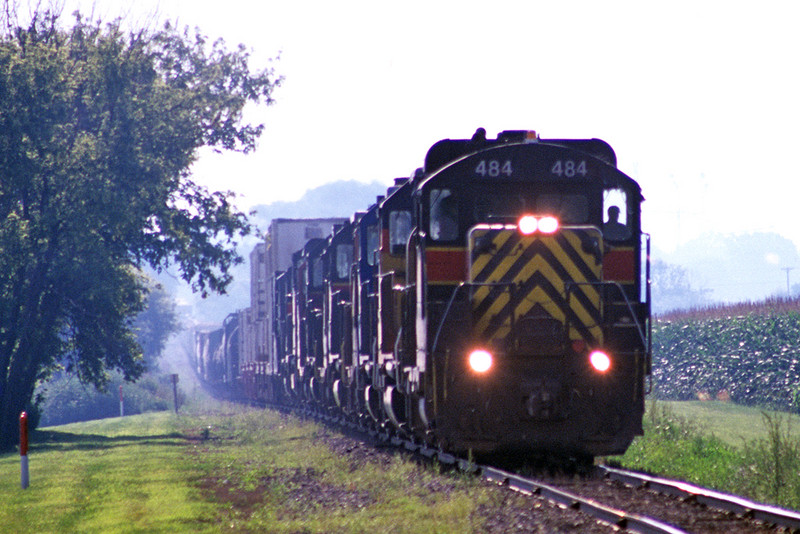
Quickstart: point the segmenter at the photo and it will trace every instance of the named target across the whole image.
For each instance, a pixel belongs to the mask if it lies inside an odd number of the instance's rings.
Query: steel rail
[[[672,525],[647,517],[629,513],[602,504],[597,502],[553,487],[548,485],[491,467],[480,466],[480,470],[483,477],[488,480],[504,485],[519,492],[541,496],[551,501],[588,514],[605,523],[625,530],[647,534],[686,534],[686,532]]]
[[[404,449],[411,453],[420,455],[431,461],[437,461],[441,464],[452,466],[464,472],[478,474],[488,481],[494,482],[524,494],[540,496],[554,503],[583,512],[608,525],[632,532],[644,534],[689,534],[684,530],[653,518],[630,513],[604,505],[596,501],[558,489],[543,483],[492,467],[477,464],[468,459],[461,458],[453,454],[393,435],[368,429],[357,423],[342,417],[332,416],[307,407],[296,410],[303,415],[332,424],[340,428],[349,430],[399,449]]]
[[[800,529],[800,513],[774,506],[754,502],[741,497],[709,489],[683,482],[666,479],[605,466],[599,466],[605,476],[631,486],[646,487],[655,491],[685,499],[690,499],[707,506],[737,514],[746,517],[789,528],[795,530]]]

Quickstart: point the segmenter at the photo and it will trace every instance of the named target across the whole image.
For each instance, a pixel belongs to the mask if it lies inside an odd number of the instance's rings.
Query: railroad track
[[[631,532],[667,534],[682,533],[721,533],[800,532],[800,513],[757,503],[735,496],[684,483],[603,466],[597,467],[596,476],[555,478],[547,483],[510,473],[492,467],[480,466],[481,474],[490,480],[506,485],[515,490],[540,496],[564,506],[581,510],[603,522]]]
[[[709,508],[723,511],[736,516],[781,528],[787,531],[800,532],[800,513],[773,506],[757,503],[741,497],[717,491],[686,483],[605,466],[598,467],[606,478],[624,484],[629,487],[646,489]]]
[[[369,439],[401,449],[439,463],[477,474],[488,480],[522,493],[543,498],[560,506],[578,510],[618,530],[651,534],[707,533],[716,534],[800,532],[800,513],[753,502],[743,498],[680,482],[599,465],[590,476],[575,476],[549,477],[545,480],[531,478],[486,465],[481,465],[434,448],[367,429],[350,421],[301,408],[302,415],[322,421]]]

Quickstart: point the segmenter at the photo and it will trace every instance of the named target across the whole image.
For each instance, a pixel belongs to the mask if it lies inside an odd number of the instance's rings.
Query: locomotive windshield
[[[338,278],[345,279],[349,277],[350,267],[352,263],[353,251],[351,245],[338,245],[336,249],[336,269]]]
[[[451,189],[432,189],[430,195],[430,236],[437,241],[451,241],[457,239],[458,235],[458,209],[456,197],[452,193]]]
[[[391,211],[389,218],[390,249],[392,254],[399,254],[403,253],[411,231],[412,225],[412,219],[410,211],[404,210],[399,211]]]
[[[522,214],[531,213],[553,215],[565,224],[583,224],[588,222],[589,216],[589,203],[586,194],[571,194],[553,193],[534,195],[527,193],[517,192],[513,193],[494,193],[486,195],[477,196],[474,208],[474,217],[477,222],[500,222],[518,219]]]
[[[536,200],[536,213],[547,214],[557,217],[561,223],[568,224],[579,224],[586,223],[589,217],[588,202],[586,195],[574,194],[546,194],[539,196]]]

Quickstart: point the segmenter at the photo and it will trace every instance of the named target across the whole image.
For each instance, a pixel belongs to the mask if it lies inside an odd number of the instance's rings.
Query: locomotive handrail
[[[431,349],[431,354],[435,354],[442,328],[445,321],[448,315],[453,303],[459,290],[468,284],[465,282],[460,282],[458,286],[454,289],[449,300],[446,308],[444,313],[440,319]]]
[[[565,285],[568,295],[572,293],[571,287],[574,286],[586,285],[591,286],[611,286],[616,288],[622,296],[630,314],[633,322],[637,329],[637,333],[639,334],[643,347],[649,347],[649,342],[650,336],[646,334],[634,310],[630,300],[619,282],[615,281],[603,281],[595,282],[588,281],[584,282],[567,282]]]
[[[641,233],[642,237],[645,239],[646,245],[645,287],[645,297],[648,325],[647,365],[647,372],[649,379],[649,389],[646,394],[652,393],[652,317],[651,284],[651,265],[650,261],[651,247],[651,236],[647,233]]]
[[[476,286],[480,287],[487,286],[491,287],[508,286],[513,286],[515,282],[481,282],[477,283],[473,282],[460,282],[458,286],[453,291],[443,314],[439,322],[432,346],[431,347],[431,354],[435,353],[443,326],[458,293],[458,291],[467,286],[471,287]]]

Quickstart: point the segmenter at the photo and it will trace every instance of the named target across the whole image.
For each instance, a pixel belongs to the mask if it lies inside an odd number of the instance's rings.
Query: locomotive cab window
[[[311,287],[317,289],[322,288],[323,278],[323,263],[321,258],[315,258],[312,263],[311,276]]]
[[[570,224],[575,224],[586,223],[588,220],[588,201],[586,195],[554,194],[544,194],[537,198],[536,205],[536,209],[537,213],[551,215],[557,217],[561,223]]]
[[[368,265],[372,266],[376,265],[379,252],[379,230],[377,226],[371,226],[367,228],[366,239],[366,257]]]
[[[456,199],[450,189],[432,189],[430,195],[430,227],[429,229],[431,238],[436,241],[452,241],[458,238],[458,208]]]
[[[411,212],[405,211],[391,211],[389,218],[390,253],[394,255],[402,254],[405,250],[406,243],[411,232],[412,221]]]
[[[632,231],[630,227],[630,221],[627,194],[624,189],[606,189],[603,194],[603,234],[605,238],[611,241],[623,241],[628,239],[632,236]]]
[[[349,277],[350,269],[352,262],[353,251],[351,245],[338,245],[336,251],[336,270],[338,278],[342,279],[346,279]]]
[[[475,198],[474,216],[476,220],[489,222],[502,221],[509,219],[514,220],[522,214],[526,212],[527,207],[524,195],[518,193],[514,194],[506,194],[493,192],[489,194],[483,194],[479,193]]]

